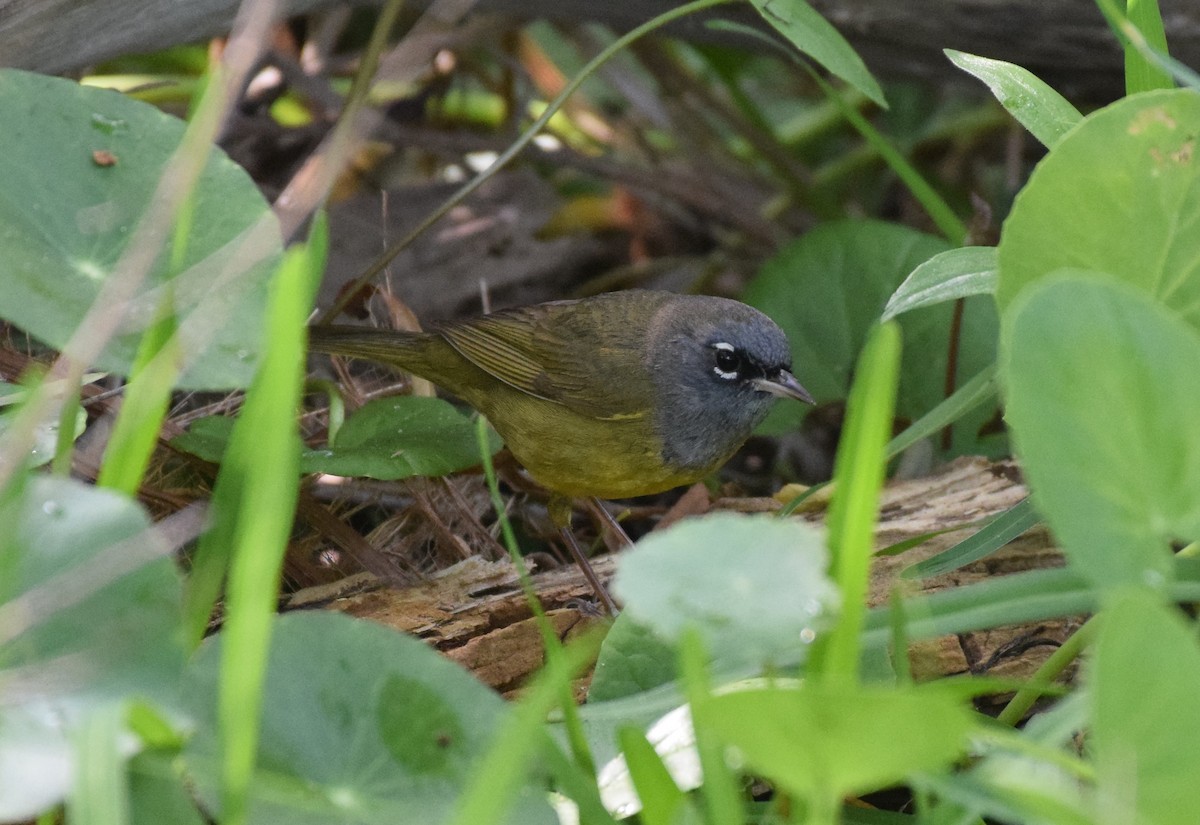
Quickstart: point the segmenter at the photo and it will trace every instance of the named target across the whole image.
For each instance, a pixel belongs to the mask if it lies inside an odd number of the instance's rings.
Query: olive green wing
[[[438,327],[438,333],[469,361],[505,384],[536,397],[559,404],[588,417],[606,419],[643,417],[649,404],[650,391],[642,386],[647,379],[639,346],[643,336],[629,331],[622,321],[597,312],[590,302],[562,301],[503,311],[463,322]]]

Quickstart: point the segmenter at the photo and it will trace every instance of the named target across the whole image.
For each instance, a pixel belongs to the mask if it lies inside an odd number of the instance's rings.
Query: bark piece
[[[468,667],[487,684],[505,692],[515,689],[543,663],[541,642],[510,562],[469,559],[418,585],[401,589],[379,587],[332,600],[328,607],[382,623],[419,636]],[[893,483],[884,492],[877,545],[881,549],[914,536],[996,516],[1028,495],[1012,462],[991,463],[982,459],[960,459],[929,478]],[[1079,625],[1076,618],[988,630],[916,643],[909,652],[914,672],[921,679],[966,672],[1017,678],[1028,676]],[[944,534],[900,555],[878,557],[873,568],[869,599],[872,606],[885,604],[895,586],[926,593],[1020,571],[1061,565],[1064,561],[1044,528],[1035,528],[983,561],[931,579],[902,582],[898,575],[907,566],[950,547],[971,533],[968,529]],[[560,634],[585,626],[593,617],[584,615],[592,593],[573,565],[533,574],[533,583]],[[609,581],[619,559],[607,554],[592,561],[601,580]],[[824,513],[805,514],[807,521],[820,522]]]

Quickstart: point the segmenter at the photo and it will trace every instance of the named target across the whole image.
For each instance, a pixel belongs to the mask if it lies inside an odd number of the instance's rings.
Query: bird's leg
[[[615,617],[619,611],[614,601],[595,572],[570,528],[572,507],[570,500],[563,497],[553,496],[548,505],[549,514],[553,523],[559,528],[560,535],[567,546],[575,561],[600,602],[608,613]]]
[[[600,524],[602,530],[607,529],[617,541],[618,548],[614,548],[612,543],[606,542],[610,550],[621,549],[631,546],[633,542],[618,521],[597,497],[589,497],[583,500],[587,509]]]

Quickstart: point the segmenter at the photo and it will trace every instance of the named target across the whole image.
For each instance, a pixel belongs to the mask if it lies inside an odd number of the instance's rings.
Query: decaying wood
[[[306,593],[307,602],[294,601],[292,607],[312,606],[314,597],[331,609],[376,621],[422,638],[473,671],[484,682],[506,693],[518,687],[543,663],[540,640],[513,568],[509,561],[490,562],[475,558],[443,571],[420,585],[398,589],[385,588],[367,577],[356,580],[357,593]],[[932,477],[892,484],[885,490],[877,546],[881,549],[919,535],[963,525],[975,525],[1017,504],[1027,493],[1013,464],[961,458]],[[995,629],[918,643],[910,651],[914,672],[922,678],[968,672],[1010,677],[1028,676],[1079,623],[1066,620]],[[942,576],[904,584],[915,591],[930,593],[999,575],[1060,565],[1062,560],[1045,529],[1035,528],[983,561]],[[580,606],[588,603],[590,592],[580,573],[572,566],[532,574],[533,584],[560,634],[565,635],[597,620],[581,613]],[[884,604],[898,585],[900,571],[957,543],[976,527],[939,535],[918,547],[898,555],[879,557],[874,565],[869,600],[872,605]],[[593,561],[597,573],[606,582],[613,574],[620,557],[604,556]],[[755,509],[778,508],[777,502],[757,499]],[[798,516],[818,524],[824,517],[823,511]]]

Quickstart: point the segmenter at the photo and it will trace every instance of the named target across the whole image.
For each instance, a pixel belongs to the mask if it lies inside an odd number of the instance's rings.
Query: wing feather
[[[533,396],[565,406],[580,414],[602,419],[631,419],[646,416],[650,395],[639,384],[647,379],[640,352],[645,339],[621,313],[596,313],[593,306],[581,311],[579,301],[561,301],[510,310],[440,327],[437,331],[464,357],[505,384]]]

